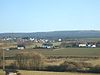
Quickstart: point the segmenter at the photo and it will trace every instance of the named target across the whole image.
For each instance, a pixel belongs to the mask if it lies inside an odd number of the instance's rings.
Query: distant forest
[[[39,38],[48,39],[54,39],[63,38],[61,39],[70,38],[100,38],[100,31],[95,31],[91,30],[91,31],[86,30],[83,30],[79,31],[59,31],[45,32],[40,32],[26,33],[0,33],[0,38],[16,38],[14,37],[19,38],[27,37],[41,39]]]

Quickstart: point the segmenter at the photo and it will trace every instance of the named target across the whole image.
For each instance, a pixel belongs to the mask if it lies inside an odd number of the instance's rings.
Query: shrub
[[[88,68],[92,66],[90,63],[80,62],[68,62],[66,61],[59,66],[61,67],[63,71],[80,71],[78,72],[82,71],[80,72],[84,71],[84,72],[88,71]]]
[[[100,73],[100,65],[96,65],[95,67],[91,67],[89,71],[89,72],[96,73]]]

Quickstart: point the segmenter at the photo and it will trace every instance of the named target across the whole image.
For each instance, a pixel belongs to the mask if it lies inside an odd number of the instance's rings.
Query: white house
[[[63,39],[58,39],[59,42],[63,41],[61,40]]]
[[[23,45],[17,45],[17,49],[21,50],[25,49],[25,46]]]
[[[89,44],[88,43],[87,47],[91,47],[93,45]]]
[[[34,41],[35,39],[34,38],[30,38],[30,41]]]
[[[79,44],[79,47],[86,47],[88,45],[86,44]]]
[[[95,45],[90,46],[93,48],[94,48],[97,46]]]

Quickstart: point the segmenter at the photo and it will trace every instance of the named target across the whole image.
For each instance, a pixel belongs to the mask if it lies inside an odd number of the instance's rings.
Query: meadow
[[[31,53],[34,52],[38,52],[42,54],[47,58],[53,59],[51,60],[48,59],[47,61],[50,61],[45,64],[48,65],[48,64],[51,65],[58,65],[65,61],[80,61],[78,62],[82,61],[85,62],[83,61],[91,63],[94,65],[100,65],[100,48],[60,48],[58,49],[32,49],[18,50],[10,50],[5,52],[5,55],[9,57],[11,57],[21,52],[27,52]],[[12,60],[8,60],[7,61],[8,64],[8,61],[12,62],[10,61]],[[61,59],[59,59],[60,56]],[[50,62],[53,61],[52,63]]]
[[[100,48],[63,48],[59,49],[43,49],[45,50],[41,49],[33,49],[33,51],[36,51],[41,53],[45,55],[46,56],[66,56],[64,57],[69,56],[78,56],[83,57],[81,56],[86,57],[94,57],[92,56],[97,57],[95,56],[99,57],[100,55]]]

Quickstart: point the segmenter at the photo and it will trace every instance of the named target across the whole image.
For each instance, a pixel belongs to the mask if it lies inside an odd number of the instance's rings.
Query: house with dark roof
[[[53,48],[53,44],[49,43],[43,43],[42,46],[42,48],[47,48],[48,49]]]

